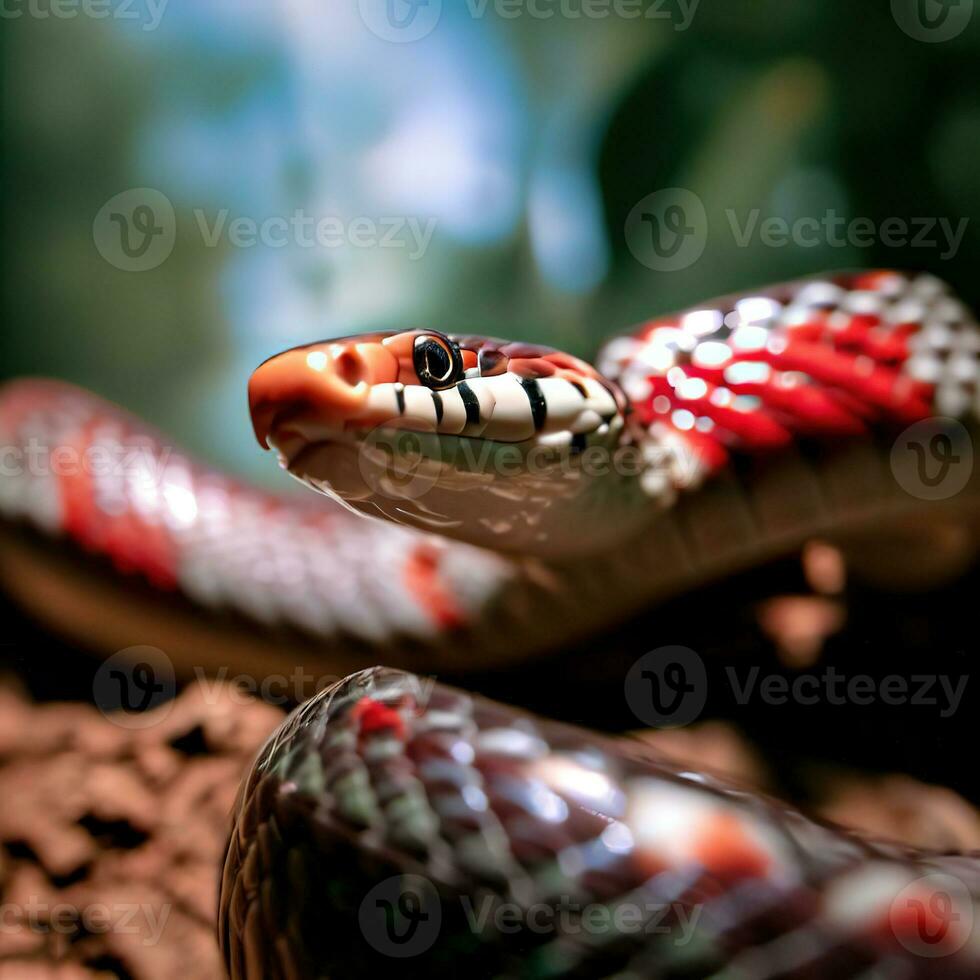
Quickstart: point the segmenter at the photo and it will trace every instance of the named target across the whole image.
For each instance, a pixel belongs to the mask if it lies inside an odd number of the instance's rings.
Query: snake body
[[[451,688],[425,685],[413,674],[381,668],[357,673],[301,708],[267,744],[243,787],[222,878],[220,937],[231,977],[373,976],[394,968],[406,976],[555,977],[975,977],[980,955],[973,919],[980,896],[980,857],[929,855],[820,826],[786,807],[695,772],[667,765],[639,747],[533,717]]]
[[[189,458],[137,421],[89,394],[56,382],[19,381],[0,390],[0,443],[19,461],[0,478],[5,580],[24,601],[93,645],[118,649],[138,636],[205,667],[231,662],[252,670],[302,656],[340,674],[380,659],[423,673],[515,661],[597,631],[674,592],[795,548],[817,533],[841,537],[953,521],[975,530],[978,494],[972,474],[953,495],[908,492],[909,480],[929,486],[927,449],[944,446],[936,461],[963,460],[978,424],[980,332],[967,310],[933,277],[883,271],[835,275],[718,300],[647,324],[605,345],[594,367],[548,348],[418,329],[313,344],[272,358],[252,376],[250,398],[256,434],[297,478],[335,499],[325,507],[252,489]],[[409,975],[568,976],[977,976],[980,940],[971,927],[980,897],[980,858],[921,853],[819,826],[787,808],[697,773],[674,770],[643,751],[528,716],[398,671],[376,669],[341,680],[301,707],[267,745],[243,787],[222,881],[220,936],[233,977],[359,975],[394,964]],[[949,417],[918,449],[895,455],[895,435],[936,416]],[[584,928],[584,909],[623,913],[615,926]],[[438,920],[438,943],[389,944]],[[531,928],[531,911],[552,910],[548,929]],[[35,593],[40,574],[64,601]],[[515,929],[501,925],[500,908],[517,915]],[[366,522],[350,509],[389,519]]]

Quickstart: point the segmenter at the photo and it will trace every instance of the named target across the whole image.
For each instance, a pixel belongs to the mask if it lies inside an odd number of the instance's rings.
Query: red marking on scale
[[[690,410],[695,416],[708,417],[719,427],[727,432],[739,444],[739,448],[748,451],[767,451],[784,448],[792,442],[792,434],[762,409],[742,410],[726,405],[720,405],[711,400],[712,386],[709,385],[705,393],[694,398],[681,398],[672,384],[664,377],[650,377],[654,396],[667,396],[674,408]],[[718,433],[717,437],[724,441],[724,433]]]
[[[125,504],[118,513],[109,513],[98,504],[96,478],[84,461],[91,458],[92,447],[98,444],[93,435],[106,421],[97,418],[79,429],[70,445],[73,463],[56,475],[61,496],[64,532],[89,551],[107,556],[120,572],[143,574],[154,586],[173,590],[177,585],[176,569],[177,559],[173,542],[160,520],[152,520],[138,513],[123,487]],[[113,477],[122,481],[126,478],[123,474]]]
[[[740,821],[733,813],[718,813],[709,818],[704,825],[693,854],[705,867],[708,872],[725,882],[730,882],[750,878],[762,878],[768,875],[772,867],[772,859],[748,837]]]
[[[440,574],[440,556],[439,549],[429,544],[421,544],[413,549],[406,559],[404,573],[406,586],[438,625],[446,630],[457,628],[465,624],[466,618]]]
[[[736,354],[734,359],[762,361],[779,370],[799,371],[809,376],[815,382],[847,392],[897,422],[908,424],[929,415],[931,387],[902,374],[891,368],[882,366],[867,356],[857,356],[836,350],[832,347],[793,339],[781,350],[766,349]]]
[[[899,271],[888,269],[877,269],[859,273],[852,277],[846,277],[842,285],[846,288],[853,290],[870,291],[878,292],[892,280],[904,280],[905,276]]]
[[[397,710],[387,705],[368,697],[364,697],[351,709],[351,718],[358,723],[360,735],[367,735],[382,731],[390,731],[400,740],[404,740],[406,735],[404,718]]]

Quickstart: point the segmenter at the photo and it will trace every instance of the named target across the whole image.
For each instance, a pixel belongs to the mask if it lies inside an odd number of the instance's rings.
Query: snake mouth
[[[264,448],[270,448],[270,438],[287,427],[314,426],[331,433],[341,433],[349,424],[369,415],[371,392],[386,384],[393,388],[398,382],[400,367],[397,356],[384,342],[389,335],[377,334],[356,338],[345,338],[292,349],[268,359],[250,377],[248,392],[250,412],[256,437]]]

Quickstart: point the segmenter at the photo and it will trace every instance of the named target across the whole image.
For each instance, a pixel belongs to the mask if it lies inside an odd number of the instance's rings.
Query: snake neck
[[[613,439],[591,441],[570,452],[567,447],[534,446],[529,450],[491,441],[443,438],[433,456],[413,460],[411,473],[397,487],[377,481],[381,490],[371,501],[379,516],[398,521],[405,511],[404,495],[411,495],[413,525],[505,555],[561,563],[605,553],[640,532],[667,500],[662,487],[666,465],[687,466],[691,461],[666,459],[662,445],[645,438],[641,428],[626,428]],[[385,465],[390,470],[394,456],[386,456]]]

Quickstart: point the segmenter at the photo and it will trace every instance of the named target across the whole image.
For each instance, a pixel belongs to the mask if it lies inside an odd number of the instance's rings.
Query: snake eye
[[[413,350],[413,366],[420,382],[430,388],[437,389],[451,387],[463,374],[463,362],[458,347],[445,340],[428,335],[416,338]]]

